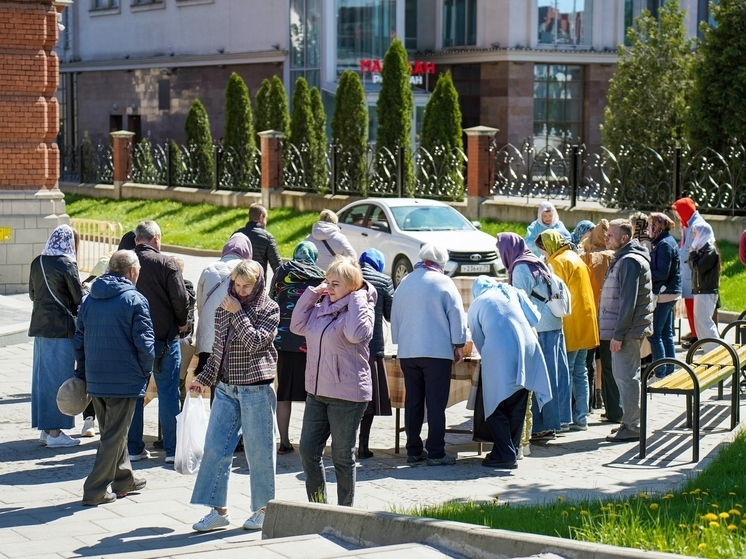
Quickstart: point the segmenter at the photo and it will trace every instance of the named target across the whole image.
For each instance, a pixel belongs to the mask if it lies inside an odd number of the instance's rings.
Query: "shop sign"
[[[425,76],[429,74],[436,74],[436,67],[434,62],[420,61],[409,61],[410,71],[410,84],[415,85],[423,85]],[[382,76],[381,76],[383,61],[374,59],[360,59],[360,73],[364,75],[368,73],[372,74],[372,83],[382,83]]]

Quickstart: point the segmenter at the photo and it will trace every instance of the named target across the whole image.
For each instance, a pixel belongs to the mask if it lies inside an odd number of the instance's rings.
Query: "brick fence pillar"
[[[65,212],[64,196],[58,187],[59,169],[59,151],[55,141],[59,128],[58,104],[54,96],[59,83],[59,60],[52,50],[58,39],[58,13],[52,0],[0,0],[0,128],[0,294],[27,292],[30,262],[43,248],[52,230],[70,219]],[[68,3],[63,1],[59,6],[60,11]]]
[[[123,183],[127,181],[130,169],[130,145],[135,133],[128,131],[115,131],[111,133],[112,143],[113,176],[114,192],[114,199],[118,200],[121,199],[121,188]]]
[[[499,130],[484,126],[463,129],[467,136],[467,208],[466,215],[471,219],[478,219],[480,214],[480,207],[482,202],[491,195],[490,159],[489,145],[491,140]]]
[[[283,169],[283,152],[282,139],[285,137],[283,132],[272,130],[258,132],[261,144],[261,196],[262,204],[268,209],[272,207],[271,194],[278,193],[282,189],[283,183],[282,175]]]

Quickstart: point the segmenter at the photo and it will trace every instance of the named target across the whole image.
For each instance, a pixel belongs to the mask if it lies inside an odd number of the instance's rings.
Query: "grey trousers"
[[[640,396],[641,366],[640,351],[642,339],[633,340],[624,339],[621,350],[616,352],[612,352],[612,368],[613,376],[619,390],[620,402],[622,409],[622,423],[634,429],[639,429],[640,415]]]
[[[133,486],[135,482],[127,449],[127,436],[131,421],[135,410],[136,398],[104,398],[94,397],[92,398],[100,433],[100,441],[94,465],[84,484],[83,500],[95,500],[100,499],[107,493],[110,483],[114,492],[124,491]]]

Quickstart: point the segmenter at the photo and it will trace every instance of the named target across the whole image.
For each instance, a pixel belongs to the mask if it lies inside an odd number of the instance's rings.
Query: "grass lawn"
[[[724,447],[712,463],[678,490],[664,495],[640,493],[629,498],[611,500],[570,502],[558,498],[541,505],[519,506],[489,502],[454,503],[400,512],[434,518],[459,521],[491,527],[640,549],[667,552],[707,558],[746,557],[746,482],[746,470],[743,466],[746,455],[746,432],[742,431],[732,444]]]
[[[157,221],[162,230],[164,244],[216,250],[220,250],[233,232],[247,222],[247,209],[219,207],[206,204],[185,204],[170,200],[141,200],[129,199],[117,201],[108,199],[96,199],[75,195],[67,194],[65,198],[68,214],[72,217],[121,222],[125,231],[132,230],[141,220],[150,219]],[[302,212],[287,208],[278,208],[269,210],[268,229],[277,240],[282,257],[291,257],[294,247],[309,234],[318,214],[314,212]],[[722,242],[718,244],[722,254],[721,300],[723,309],[740,312],[746,309],[746,270],[738,259],[738,246],[732,243]],[[511,231],[524,237],[527,225],[519,223],[499,222],[482,219],[482,230],[493,236],[500,232]]]

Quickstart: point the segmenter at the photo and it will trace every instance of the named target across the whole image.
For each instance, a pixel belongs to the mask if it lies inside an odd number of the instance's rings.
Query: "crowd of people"
[[[373,417],[392,413],[384,356],[387,322],[404,379],[407,462],[439,466],[453,465],[457,458],[445,452],[446,412],[453,366],[462,361],[469,334],[482,359],[474,431],[494,446],[481,464],[489,468],[514,469],[533,444],[551,440],[564,431],[586,431],[592,408],[606,408],[601,420],[617,424],[606,439],[611,442],[638,441],[641,362],[650,352],[653,359],[675,356],[673,323],[678,303],[683,299],[691,331],[687,344],[701,337],[716,337],[720,259],[712,230],[687,197],[670,208],[680,227],[681,241],[673,240],[674,220],[663,213],[635,214],[632,219],[581,221],[570,234],[551,203],[542,203],[525,239],[514,233],[498,233],[495,245],[508,274],[506,282],[480,275],[473,283],[473,302],[466,313],[457,285],[443,272],[450,255],[441,245],[424,244],[412,272],[394,289],[381,252],[371,247],[358,256],[339,229],[335,212],[324,210],[309,235],[283,264],[274,237],[266,230],[268,210],[256,203],[249,209],[249,222],[227,240],[220,259],[204,268],[195,289],[183,276],[183,263],[161,252],[161,230],[154,221],[143,221],[81,282],[75,261],[80,238],[68,224],[55,228],[42,252],[32,263],[28,290],[34,305],[29,333],[34,339],[31,414],[42,444],[55,449],[81,443],[63,431],[74,428],[74,418],[60,413],[55,400],[60,385],[73,376],[85,380],[91,404],[84,413],[83,436],[91,436],[96,420],[101,436],[95,464],[83,487],[83,505],[103,505],[145,488],[146,480],[135,477],[131,462],[151,458],[143,440],[143,404],[151,374],[156,385],[161,436],[153,445],[164,450],[166,464],[175,462],[177,417],[187,393],[196,396],[210,390],[212,401],[203,457],[190,502],[211,509],[193,528],[204,532],[229,526],[228,485],[233,454],[242,445],[250,470],[252,515],[242,525],[249,530],[262,529],[267,502],[275,497],[276,456],[296,451],[288,433],[293,402],[305,402],[299,446],[308,500],[327,503],[324,449],[331,438],[331,459],[336,475],[337,504],[354,505],[356,460],[373,457],[369,444]],[[184,382],[192,355],[197,355],[193,380]],[[673,366],[657,368],[658,377],[673,373]],[[427,440],[420,436],[427,411]],[[558,312],[558,298],[567,308]],[[273,281],[265,280],[270,265]]]

